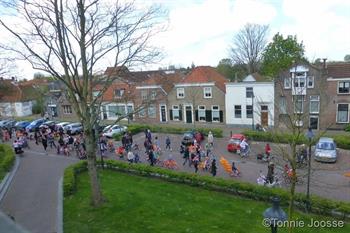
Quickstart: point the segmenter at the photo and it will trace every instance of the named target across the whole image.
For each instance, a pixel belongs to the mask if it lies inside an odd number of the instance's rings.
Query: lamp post
[[[271,233],[277,233],[278,222],[287,220],[287,215],[280,206],[280,198],[278,197],[273,197],[272,200],[273,206],[265,210],[263,214],[264,220],[264,222],[268,221],[269,224],[271,228]]]
[[[312,140],[314,136],[314,132],[313,134],[311,127],[308,128],[307,136],[309,144],[308,157],[308,165],[307,188],[307,194],[306,207],[309,212],[311,207],[310,202],[310,188],[311,164],[311,146]]]

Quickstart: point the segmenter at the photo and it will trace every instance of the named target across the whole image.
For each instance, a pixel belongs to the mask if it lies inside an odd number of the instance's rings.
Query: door
[[[185,109],[186,123],[192,123],[192,106],[186,106]]]
[[[309,125],[311,129],[313,129],[317,130],[318,128],[319,121],[319,117],[317,116],[310,116],[310,118]]]
[[[165,105],[161,105],[160,108],[160,121],[162,122],[166,122],[167,121],[166,118],[166,106]]]
[[[52,106],[51,105],[50,110],[52,117],[57,117],[57,107],[56,106]]]
[[[266,105],[261,105],[261,125],[265,127],[269,126],[268,125],[268,106]]]

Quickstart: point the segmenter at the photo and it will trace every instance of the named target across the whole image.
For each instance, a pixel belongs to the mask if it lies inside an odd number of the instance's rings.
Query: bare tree
[[[233,40],[233,44],[230,49],[231,57],[232,61],[236,64],[243,64],[247,65],[247,69],[248,73],[253,73],[259,71],[259,66],[261,59],[262,53],[267,43],[266,38],[268,30],[268,25],[246,24],[243,29],[242,29],[235,35]]]
[[[93,75],[112,58],[114,67],[134,66],[154,61],[160,54],[158,50],[150,44],[151,40],[162,29],[162,12],[159,7],[153,6],[146,8],[138,8],[134,2],[127,2],[95,0],[48,0],[44,1],[38,0],[28,0],[10,1],[2,0],[3,8],[8,14],[12,13],[22,20],[21,24],[13,25],[4,17],[0,18],[0,25],[9,32],[16,40],[16,46],[7,45],[5,47],[30,62],[34,69],[44,71],[62,82],[66,86],[69,98],[80,120],[84,126],[87,147],[88,167],[92,192],[92,205],[99,206],[103,201],[98,178],[96,163],[96,136],[94,127],[99,119],[102,101],[101,97],[113,81],[120,78],[118,74],[114,76],[103,76],[98,79]],[[96,84],[103,85],[98,96],[93,96],[93,89]]]

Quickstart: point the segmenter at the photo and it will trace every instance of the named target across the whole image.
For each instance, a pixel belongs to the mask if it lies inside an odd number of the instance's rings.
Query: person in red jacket
[[[267,157],[269,157],[271,153],[271,148],[268,142],[265,147],[265,153]]]

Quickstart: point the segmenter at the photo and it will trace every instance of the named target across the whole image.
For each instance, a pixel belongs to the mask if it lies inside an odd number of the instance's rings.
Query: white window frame
[[[239,119],[243,118],[242,117],[242,105],[234,105],[234,118]],[[240,117],[236,117],[236,106],[240,106]]]
[[[114,90],[114,94],[115,98],[122,98],[123,97],[125,93],[125,89],[123,88],[119,88],[121,89],[116,89]],[[117,95],[117,91],[120,91],[120,95]]]
[[[296,99],[293,99],[294,111],[294,113],[301,114],[305,111],[303,111],[304,109],[304,96],[302,95],[296,95],[292,97]],[[297,111],[296,106],[297,102],[295,101],[299,101],[298,98],[299,97],[303,98],[301,100],[301,111]]]
[[[246,105],[246,118],[248,119],[252,119],[253,117],[254,112],[253,109],[253,105]],[[248,117],[248,106],[252,107],[251,108],[251,117]]]
[[[146,108],[142,107],[139,111],[138,114],[139,118],[145,118],[146,116]]]
[[[308,76],[306,82],[307,80],[307,88],[314,88],[314,83],[315,79],[314,76]],[[309,81],[312,80],[312,85],[309,85]]]
[[[202,122],[206,122],[206,106],[204,105],[199,105],[198,108],[198,121]],[[201,120],[200,112],[204,112],[204,120]]]
[[[337,84],[337,94],[342,95],[346,95],[350,94],[350,81],[338,81]],[[349,92],[345,93],[340,93],[339,91],[339,87],[340,85],[339,84],[342,83],[349,83]]]
[[[336,113],[336,123],[343,124],[349,123],[349,103],[339,103],[337,104]],[[347,105],[348,105],[348,109],[347,120],[346,122],[339,122],[338,119],[338,111],[339,113],[338,108],[340,104]]]
[[[63,113],[67,115],[72,114],[72,106],[70,105],[64,105],[62,106],[63,110]]]
[[[175,121],[180,121],[180,109],[179,105],[173,105],[172,108],[172,113],[174,122]],[[175,120],[174,111],[178,111],[178,118],[176,119]]]
[[[309,126],[311,129],[311,118],[317,118],[318,119],[317,126],[316,130],[319,129],[319,124],[320,120],[318,115],[310,115],[309,118]]]
[[[205,99],[212,98],[212,87],[204,87],[203,90],[204,96],[203,96]],[[207,95],[208,93],[208,97]]]
[[[285,77],[284,80],[284,89],[291,89],[292,83],[292,81],[291,77]]]
[[[211,111],[212,109],[212,122],[220,122],[220,106],[218,105],[212,105]],[[216,112],[218,113],[218,120],[214,120],[214,115],[213,113]]]
[[[185,98],[185,89],[183,88],[179,88],[175,89],[177,90],[177,97],[178,99],[182,99]]]
[[[151,100],[155,100],[157,95],[157,94],[156,90],[152,90],[150,96]]]
[[[310,96],[309,99],[309,113],[312,114],[318,114],[320,109],[320,96]],[[318,104],[318,108],[316,112],[311,111],[311,108],[312,102],[317,102]]]
[[[141,94],[140,92],[141,95],[141,99],[144,101],[148,99],[148,91],[146,90],[141,90]]]
[[[252,87],[246,87],[246,98],[250,98],[254,97],[254,88]]]
[[[152,104],[150,105],[149,106],[147,110],[147,114],[149,118],[156,118],[157,116],[156,112],[157,113],[156,105]],[[151,115],[150,113],[151,111],[149,110],[153,109],[154,115]]]
[[[93,91],[93,97],[97,97],[101,92],[102,91]]]

